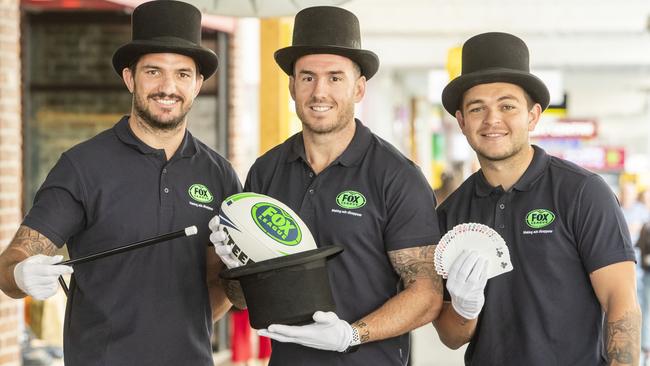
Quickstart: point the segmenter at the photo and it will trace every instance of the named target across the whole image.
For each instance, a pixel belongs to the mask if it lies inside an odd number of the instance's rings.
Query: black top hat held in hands
[[[158,0],[144,3],[134,9],[132,16],[132,41],[122,46],[114,53],[112,61],[115,71],[121,76],[124,68],[129,66],[144,54],[155,53],[175,53],[185,55],[194,59],[201,74],[207,79],[216,71],[218,64],[218,56],[211,50],[201,46],[201,12],[195,7],[185,2],[169,0]]]
[[[275,60],[284,72],[289,75],[293,75],[293,68],[296,60],[303,56],[311,54],[334,54],[349,58],[360,66],[362,75],[369,79],[377,72],[379,65],[379,60],[376,54],[370,51],[361,49],[360,29],[358,19],[353,13],[341,8],[329,6],[317,6],[303,9],[296,14],[293,32],[292,46],[287,47],[277,50],[274,55]]]
[[[442,92],[442,102],[445,109],[452,115],[459,109],[464,92],[473,87],[480,84],[503,82],[515,84],[523,88],[535,102],[540,104],[543,111],[547,108],[550,100],[549,91],[543,82],[537,77],[530,73],[529,66],[529,52],[525,43],[520,38],[507,33],[491,32],[477,35],[467,40],[462,47],[462,68],[461,75],[450,82]]]
[[[239,281],[248,307],[251,326],[256,329],[266,328],[271,324],[278,324],[299,325],[313,322],[312,316],[315,311],[335,311],[336,307],[331,291],[326,262],[342,252],[343,247],[331,245],[321,247],[303,252],[275,258],[246,265],[241,267],[225,270],[220,273],[221,278]]]

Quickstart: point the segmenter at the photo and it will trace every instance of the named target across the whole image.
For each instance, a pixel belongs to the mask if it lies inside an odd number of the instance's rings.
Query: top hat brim
[[[122,46],[115,51],[112,60],[113,66],[118,75],[122,78],[122,72],[124,68],[128,67],[136,60],[143,55],[153,53],[172,53],[181,54],[193,58],[197,64],[200,72],[206,80],[215,73],[218,66],[218,56],[211,50],[180,39],[176,44],[170,44],[169,40],[163,40],[159,41],[153,40],[135,40]]]
[[[271,271],[286,270],[293,267],[309,266],[309,264],[318,261],[331,258],[341,253],[344,249],[340,246],[330,245],[298,253],[266,260],[222,271],[219,275],[221,278],[230,280],[253,275],[263,274]]]
[[[313,46],[299,45],[286,47],[278,50],[274,53],[274,57],[277,63],[284,72],[288,75],[293,75],[293,69],[295,61],[302,56],[313,54],[333,54],[349,58],[360,66],[362,75],[368,80],[376,73],[379,67],[379,59],[377,55],[371,51],[354,48],[335,46]]]
[[[544,83],[536,76],[526,72],[516,70],[501,68],[492,68],[459,76],[450,82],[444,89],[442,93],[442,103],[445,109],[453,116],[461,107],[460,105],[463,94],[469,89],[477,85],[482,84],[501,82],[510,83],[517,85],[524,89],[536,103],[541,105],[542,111],[546,109],[550,102],[550,95],[548,90]]]

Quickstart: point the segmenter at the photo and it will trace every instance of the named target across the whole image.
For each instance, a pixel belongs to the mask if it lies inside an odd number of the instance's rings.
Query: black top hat
[[[256,329],[266,328],[271,324],[286,324],[297,325],[311,322],[313,313],[318,310],[325,311],[335,311],[336,307],[332,296],[326,264],[327,260],[331,259],[343,251],[343,247],[330,245],[303,252],[262,261],[235,268],[222,271],[219,276],[225,279],[238,280],[241,285],[249,312],[251,326]]]
[[[274,55],[275,60],[284,72],[289,75],[293,75],[294,62],[300,57],[311,54],[334,54],[349,58],[360,66],[362,75],[369,79],[377,72],[379,65],[379,60],[376,54],[370,51],[361,49],[361,41],[359,23],[357,17],[352,13],[342,8],[327,6],[318,6],[303,9],[296,14],[293,32],[292,46],[277,50]]]
[[[135,8],[132,14],[132,41],[122,46],[114,53],[112,61],[115,71],[121,76],[124,68],[129,66],[142,55],[152,53],[175,53],[185,55],[194,59],[202,75],[207,79],[216,71],[218,64],[218,56],[211,50],[201,46],[201,12],[194,6],[180,1],[164,0],[146,2]]]
[[[529,66],[529,51],[523,40],[511,34],[495,32],[490,32],[477,35],[467,40],[464,44],[462,50],[462,68],[461,75],[450,82],[444,89],[442,93],[442,103],[445,109],[452,115],[459,109],[463,93],[474,86],[487,83],[504,82],[515,84],[523,88],[535,102],[540,104],[544,111],[547,107],[550,100],[549,91],[543,82],[537,77],[530,73]]]

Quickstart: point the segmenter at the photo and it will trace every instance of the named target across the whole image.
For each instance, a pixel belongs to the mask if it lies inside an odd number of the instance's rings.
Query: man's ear
[[[366,86],[367,81],[365,76],[361,76],[356,80],[355,84],[354,97],[355,104],[356,103],[360,102],[363,98],[365,94]]]
[[[202,86],[204,79],[203,75],[199,73],[197,77],[196,85],[195,88],[194,93],[194,97],[195,99],[198,95]]]
[[[455,114],[458,124],[461,130],[464,131],[465,126],[464,117],[461,111],[459,110],[457,110]]]
[[[533,107],[529,112],[528,116],[529,120],[528,125],[528,131],[534,131],[535,128],[540,119],[542,112],[541,106],[539,103],[535,103]]]
[[[134,76],[131,69],[127,67],[125,67],[122,71],[122,78],[130,93],[134,93]]]
[[[295,100],[295,77],[293,76],[289,76],[289,89],[292,100],[296,101]]]

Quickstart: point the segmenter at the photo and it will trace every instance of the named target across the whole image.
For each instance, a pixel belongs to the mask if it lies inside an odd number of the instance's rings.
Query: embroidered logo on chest
[[[551,224],[555,219],[555,214],[550,211],[546,209],[535,209],[527,213],[525,220],[527,225],[532,228],[537,229],[545,227]]]
[[[336,196],[336,202],[339,207],[346,209],[357,209],[363,207],[366,203],[366,199],[364,195],[356,191],[351,190],[347,190],[340,193]]]
[[[192,198],[188,202],[190,205],[212,211],[215,209],[207,204],[211,203],[214,199],[214,196],[205,185],[197,183],[191,185],[188,189],[188,195]]]
[[[554,213],[549,210],[538,208],[540,209],[535,209],[528,212],[525,218],[525,221],[528,227],[534,230],[523,230],[522,234],[527,235],[550,234],[554,232],[552,228],[543,229],[553,223],[556,217]]]
[[[192,199],[200,203],[208,203],[212,202],[214,198],[212,194],[206,186],[202,184],[196,183],[189,186],[188,193]]]

